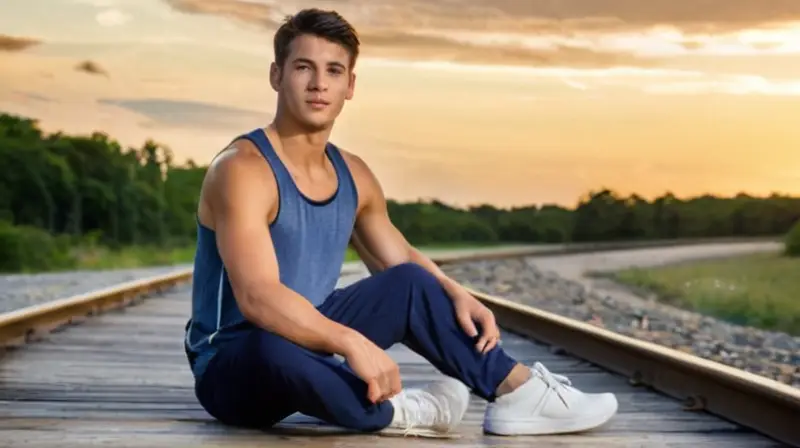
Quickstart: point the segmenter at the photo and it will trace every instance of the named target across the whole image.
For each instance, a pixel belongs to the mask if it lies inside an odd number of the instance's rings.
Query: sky
[[[573,206],[584,194],[604,188],[651,198],[669,191],[679,196],[790,193],[800,192],[800,0],[486,0],[330,0],[326,1],[216,0],[1,0],[0,5],[0,110],[38,119],[45,130],[84,133],[101,130],[126,145],[139,146],[149,137],[172,148],[177,159],[205,164],[235,136],[270,123],[276,98],[268,82],[273,33],[286,15],[308,6],[335,9],[355,25],[362,41],[355,94],[336,123],[331,141],[363,158],[378,176],[388,197],[399,200],[436,199],[459,206],[487,203],[502,207],[549,203]]]

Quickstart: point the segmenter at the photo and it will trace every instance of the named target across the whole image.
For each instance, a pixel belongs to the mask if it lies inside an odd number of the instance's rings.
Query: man
[[[367,165],[358,156],[327,143],[334,121],[354,91],[359,42],[355,30],[337,13],[308,8],[287,19],[274,36],[275,60],[270,69],[270,82],[279,99],[273,123],[237,138],[212,161],[203,184],[198,210],[198,238],[194,277],[192,315],[187,325],[185,346],[195,378],[197,399],[214,418],[234,426],[269,427],[297,412],[341,426],[367,432],[440,433],[454,430],[466,412],[470,392],[489,401],[483,429],[494,434],[548,434],[589,429],[604,423],[616,413],[617,403],[612,394],[584,394],[571,387],[565,378],[548,372],[539,362],[529,368],[512,359],[498,346],[499,332],[491,312],[417,250],[411,247],[390,221],[381,187]],[[403,388],[396,363],[383,350],[402,342],[431,362],[446,378],[421,388]],[[348,287],[335,289],[348,243],[358,251],[373,275]]]

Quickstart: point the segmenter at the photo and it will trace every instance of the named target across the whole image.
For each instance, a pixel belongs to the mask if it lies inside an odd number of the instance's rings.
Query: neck
[[[277,136],[280,142],[282,151],[288,156],[298,162],[305,163],[312,163],[324,157],[324,153],[331,131],[330,127],[319,129],[311,129],[303,126],[295,120],[283,113],[279,110],[269,127]]]

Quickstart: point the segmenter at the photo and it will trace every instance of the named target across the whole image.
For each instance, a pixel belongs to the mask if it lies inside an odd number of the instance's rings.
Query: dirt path
[[[759,242],[757,243],[741,243],[709,244],[685,246],[612,251],[592,253],[563,255],[530,258],[529,262],[543,271],[550,271],[564,278],[579,282],[588,289],[595,292],[634,302],[639,302],[644,299],[632,293],[626,288],[607,279],[587,277],[586,272],[609,272],[634,267],[650,267],[696,260],[727,257],[752,253],[775,252],[782,250],[782,244],[777,242]]]
[[[612,271],[635,267],[648,267],[711,258],[718,258],[753,253],[778,251],[782,249],[782,244],[773,242],[760,242],[756,243],[737,243],[690,245],[686,246],[623,250],[590,253],[561,255],[531,258],[531,262],[543,270],[552,271],[563,277],[575,280],[584,279],[584,274],[589,271]]]

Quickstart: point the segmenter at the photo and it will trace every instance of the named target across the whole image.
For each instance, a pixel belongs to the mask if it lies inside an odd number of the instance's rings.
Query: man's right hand
[[[386,352],[362,335],[358,334],[349,341],[343,354],[350,367],[368,386],[367,397],[372,403],[378,403],[388,399],[400,392],[402,387],[398,365]]]

